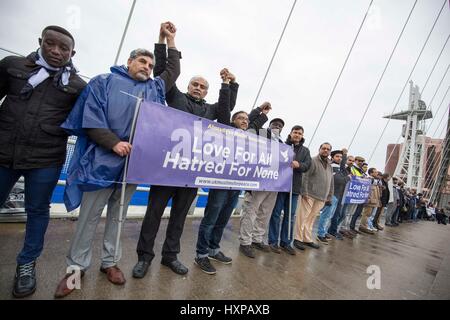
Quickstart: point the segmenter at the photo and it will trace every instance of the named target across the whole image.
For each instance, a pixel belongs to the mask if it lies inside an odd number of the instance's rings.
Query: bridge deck
[[[293,255],[257,252],[257,259],[249,259],[238,252],[238,233],[239,219],[233,218],[224,234],[223,250],[234,259],[231,265],[216,265],[218,273],[213,276],[203,273],[193,262],[199,219],[191,218],[186,221],[185,230],[182,239],[182,251],[179,258],[191,269],[186,276],[179,276],[160,264],[160,252],[168,220],[163,220],[155,246],[157,255],[146,277],[140,280],[131,278],[131,271],[136,260],[135,250],[141,223],[139,219],[126,221],[123,234],[123,257],[119,265],[127,277],[127,283],[121,287],[115,286],[107,281],[105,275],[99,272],[101,243],[104,220],[100,223],[94,245],[93,264],[82,280],[82,290],[76,290],[66,299],[450,299],[450,226],[439,225],[434,222],[405,223],[399,227],[387,229],[375,235],[360,235],[354,240],[333,241],[329,246],[323,246],[318,250],[310,249]],[[56,285],[65,272],[65,258],[76,223],[69,220],[52,219],[47,232],[45,249],[38,262],[38,289],[31,299],[52,299]],[[25,224],[15,223],[0,224],[0,299],[10,299],[15,267],[15,257],[22,244]],[[366,272],[369,265],[378,265],[381,270],[381,289],[369,290],[366,285],[369,276]]]

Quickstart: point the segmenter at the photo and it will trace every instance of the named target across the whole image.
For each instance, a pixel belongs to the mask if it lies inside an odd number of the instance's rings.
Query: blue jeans
[[[278,192],[277,199],[270,219],[268,239],[269,244],[278,245],[278,241],[280,238],[280,246],[290,246],[293,240],[293,230],[295,222],[295,215],[299,194],[292,194],[291,214],[290,231],[290,237],[288,237],[289,223],[289,201],[290,193],[282,192]],[[280,220],[282,211],[284,212],[283,219],[281,227],[281,234],[280,231]]]
[[[17,257],[17,263],[20,265],[34,261],[39,257],[43,249],[45,233],[49,222],[50,204],[53,191],[58,181],[62,167],[16,170],[8,168],[0,167],[0,206],[5,203],[11,190],[20,177],[24,175],[25,181],[25,209],[27,216],[25,239],[23,248]]]
[[[332,218],[331,219],[331,223],[328,229],[328,233],[334,235],[336,235],[340,224],[343,220],[345,216],[344,214],[343,205],[341,202],[342,199],[338,199],[338,201]]]
[[[318,227],[318,236],[322,237],[326,237],[328,227],[328,223],[333,215],[338,204],[338,199],[333,194],[330,206],[324,206],[321,212]]]
[[[343,204],[344,200],[342,200],[341,209],[341,218],[338,222],[338,227],[345,219],[349,209],[348,208],[350,204],[348,203],[344,203]]]
[[[397,206],[391,219],[391,224],[398,224],[398,220],[400,212],[400,206]]]
[[[416,221],[418,220],[417,216],[418,217],[419,210],[420,209],[416,208],[414,210],[413,216],[413,220]]]
[[[378,208],[376,207],[372,209],[372,211],[371,215],[368,219],[368,225],[369,229],[375,229],[373,223],[376,213]]]
[[[199,258],[206,257],[209,255],[214,255],[218,253],[220,248],[219,244],[221,240],[224,230],[231,216],[232,212],[238,201],[240,191],[231,190],[209,189],[207,204],[204,211],[204,216],[201,221],[199,229],[198,238],[196,248],[197,255]]]

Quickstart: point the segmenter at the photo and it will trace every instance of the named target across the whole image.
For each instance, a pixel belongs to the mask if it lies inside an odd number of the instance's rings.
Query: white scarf
[[[41,54],[41,48],[37,51],[39,59],[34,63],[37,65],[42,66],[37,73],[33,75],[28,79],[28,83],[34,88],[47,79],[50,75],[47,70],[59,72],[62,68],[56,68],[49,65],[45,60]],[[71,65],[68,65],[64,67],[63,66],[64,70],[61,76],[61,83],[65,86],[69,84],[70,73],[72,69]],[[75,69],[76,71],[75,67],[72,67]]]

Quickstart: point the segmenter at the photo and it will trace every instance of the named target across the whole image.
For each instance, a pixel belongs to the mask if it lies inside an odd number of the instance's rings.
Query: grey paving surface
[[[64,299],[401,299],[450,299],[450,226],[437,225],[433,222],[406,223],[396,228],[390,228],[375,235],[359,235],[355,240],[333,241],[329,246],[323,246],[318,250],[310,249],[303,252],[298,251],[296,256],[281,254],[257,252],[257,259],[250,259],[239,253],[238,231],[239,219],[233,217],[224,234],[223,251],[234,259],[231,265],[214,264],[219,272],[213,276],[203,273],[193,262],[199,219],[188,218],[182,240],[182,251],[179,258],[189,269],[187,276],[179,276],[160,264],[160,253],[168,220],[163,220],[155,245],[157,254],[146,277],[140,280],[131,278],[131,272],[137,258],[135,250],[142,220],[126,220],[123,235],[123,257],[119,264],[128,280],[124,286],[116,286],[108,282],[105,275],[99,272],[101,240],[104,224],[100,223],[94,243],[93,264],[82,280],[82,289],[74,292]],[[65,258],[77,222],[53,219],[50,223],[46,237],[46,246],[38,262],[38,288],[35,294],[27,299],[53,299],[54,290],[65,272]],[[15,258],[22,245],[25,224],[15,223],[0,224],[0,299],[12,299],[11,291],[15,268]],[[367,267],[375,264],[381,269],[381,289],[367,289]]]

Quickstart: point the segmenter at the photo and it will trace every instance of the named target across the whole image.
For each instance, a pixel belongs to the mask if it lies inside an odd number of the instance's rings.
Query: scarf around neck
[[[27,84],[21,89],[20,95],[22,99],[29,99],[35,87],[36,87],[50,77],[50,72],[54,73],[53,78],[53,83],[55,87],[60,88],[68,85],[70,76],[73,73],[77,73],[78,71],[73,64],[71,60],[64,66],[59,68],[52,67],[46,62],[41,53],[41,48],[27,56],[27,60],[28,59],[32,61],[37,65],[41,67],[34,71],[31,76],[28,80]]]

